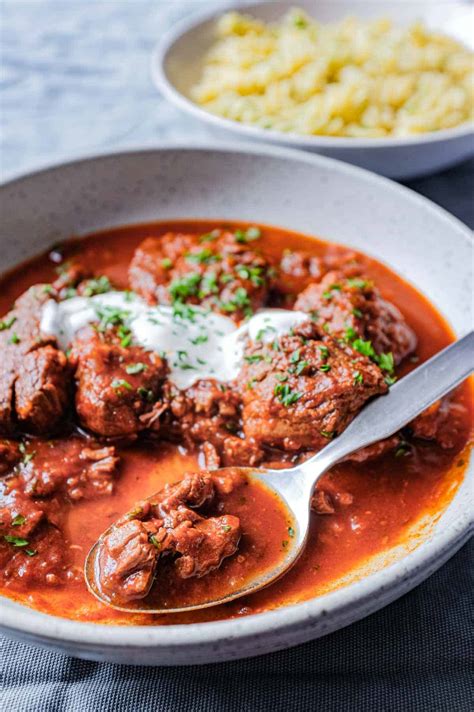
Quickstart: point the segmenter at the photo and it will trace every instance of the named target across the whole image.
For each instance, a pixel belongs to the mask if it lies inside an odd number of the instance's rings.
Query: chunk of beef
[[[411,422],[408,427],[409,432],[416,438],[427,440],[434,440],[444,449],[451,449],[456,446],[465,421],[465,412],[463,404],[453,402],[449,396],[435,403],[427,409]]]
[[[149,352],[137,346],[122,346],[119,339],[113,332],[101,333],[90,326],[80,331],[74,343],[71,359],[76,365],[76,411],[83,426],[98,434],[111,437],[132,435],[145,428],[141,418],[144,414],[148,413],[159,396],[162,383],[166,373],[166,363],[154,352]]]
[[[360,274],[364,267],[363,263],[364,258],[353,251],[338,245],[329,245],[321,255],[317,256],[309,252],[302,250],[284,249],[274,283],[277,291],[286,295],[294,295],[299,293],[311,284],[320,281],[327,272],[337,270],[347,277],[354,277]]]
[[[69,369],[67,359],[63,352],[50,345],[48,345],[27,353],[22,360],[22,369],[19,373],[15,385],[15,405],[18,422],[21,429],[34,433],[44,433],[53,431],[61,421],[68,406],[69,398]]]
[[[123,600],[133,600],[145,597],[149,592],[153,582],[154,574],[159,553],[157,547],[153,544],[151,539],[158,531],[158,527],[150,526],[137,519],[133,519],[122,523],[115,527],[105,539],[100,556],[100,582],[103,590]]]
[[[303,449],[320,449],[334,436],[342,432],[370,397],[386,392],[387,388],[380,370],[376,365],[346,344],[341,344],[330,338],[318,339],[317,330],[312,322],[306,322],[294,330],[294,335],[283,336],[274,344],[255,343],[248,346],[246,357],[246,362],[239,376],[243,405],[243,426],[246,437],[253,438],[257,444],[277,447],[292,451]]]
[[[0,439],[0,476],[7,474],[21,459],[21,454],[19,444],[15,441],[3,439]]]
[[[143,418],[144,424],[155,431],[159,431],[172,438],[183,440],[190,448],[197,444],[202,445],[206,467],[213,470],[220,466],[241,465],[255,465],[261,460],[261,452],[252,441],[244,440],[240,434],[240,412],[241,402],[240,395],[229,386],[211,379],[199,381],[185,391],[180,391],[171,384],[166,384],[164,400],[167,404],[165,408],[160,402],[151,413]]]
[[[328,272],[320,283],[309,285],[299,296],[295,304],[295,309],[311,313],[315,321],[319,326],[322,333],[327,332],[332,336],[352,340],[361,339],[370,342],[377,355],[392,353],[394,363],[398,364],[415,349],[417,341],[415,334],[398,309],[393,304],[382,298],[371,281],[358,277],[350,278],[340,272]]]
[[[41,309],[48,296],[44,289],[44,285],[36,285],[23,294],[17,301],[12,311],[7,314],[2,323],[4,327],[0,331],[0,349],[2,353],[2,362],[0,366],[0,433],[11,434],[18,427],[37,434],[54,431],[64,419],[68,403],[70,375],[65,355],[55,347],[54,339],[44,339],[40,332]]]
[[[236,552],[240,538],[240,521],[237,517],[230,515],[225,515],[218,517],[204,518],[194,521],[188,518],[177,526],[170,535],[170,545],[180,556],[176,559],[175,567],[180,578],[203,577],[220,566],[224,558],[231,556]]]
[[[140,503],[133,512],[122,519],[104,540],[99,554],[100,586],[111,598],[127,601],[143,598],[150,592],[157,564],[162,556],[175,556],[174,569],[178,578],[201,577],[220,566],[223,560],[236,552],[240,537],[240,523],[238,518],[228,515],[213,517],[202,516],[195,509],[208,506],[216,497],[216,489],[211,476],[205,473],[186,476],[182,482],[165,488],[154,503],[146,502]]]
[[[45,517],[45,512],[39,503],[35,502],[17,487],[12,487],[13,483],[3,483],[0,486],[0,539],[6,537],[15,537],[23,539],[30,537],[37,528],[40,523],[44,521]]]
[[[118,470],[119,460],[113,447],[102,447],[97,443],[88,441],[78,438],[70,438],[56,444],[56,456],[52,459],[47,448],[41,448],[37,452],[32,451],[26,462],[19,467],[19,474],[23,488],[26,494],[36,498],[45,498],[61,492],[65,494],[73,501],[92,498],[96,496],[111,494],[113,490],[114,480]]]
[[[132,288],[151,303],[177,303],[198,304],[223,313],[239,321],[264,304],[268,292],[272,271],[268,260],[254,248],[254,243],[249,241],[244,231],[231,232],[218,230],[203,236],[168,233],[161,237],[150,237],[143,241],[136,250],[130,266],[129,277]]]

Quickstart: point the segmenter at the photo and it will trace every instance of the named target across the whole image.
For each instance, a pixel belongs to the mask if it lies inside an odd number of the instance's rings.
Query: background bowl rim
[[[222,129],[241,134],[245,138],[270,142],[276,145],[298,147],[305,149],[371,149],[406,147],[445,142],[474,135],[474,123],[467,121],[454,127],[402,137],[333,137],[321,135],[309,135],[265,129],[233,120],[211,113],[178,90],[170,80],[165,70],[165,61],[168,54],[185,33],[189,32],[229,11],[247,11],[268,5],[268,2],[244,3],[229,2],[221,7],[193,12],[189,17],[179,20],[170,27],[155,44],[150,56],[150,71],[153,83],[158,91],[175,106],[198,119]],[[466,4],[457,0],[450,3],[453,8],[466,9]],[[288,5],[298,5],[294,2]]]

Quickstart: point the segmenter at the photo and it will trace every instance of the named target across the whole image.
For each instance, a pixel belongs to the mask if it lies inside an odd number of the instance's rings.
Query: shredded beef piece
[[[51,432],[60,422],[68,406],[69,398],[69,369],[67,360],[63,352],[51,346],[47,345],[25,355],[22,361],[22,369],[18,375],[15,386],[15,399],[16,411],[19,424],[22,429],[34,433],[40,433]]]
[[[351,348],[348,344],[341,344],[331,338],[319,339],[316,327],[309,321],[294,330],[294,335],[284,336],[271,345],[262,343],[250,344],[247,349],[246,362],[238,378],[243,402],[243,427],[246,437],[251,438],[258,444],[282,448],[291,451],[302,449],[320,449],[333,437],[343,431],[370,397],[386,392],[387,388],[380,369],[367,358]]]
[[[450,397],[448,396],[435,403],[427,409],[411,422],[408,427],[409,432],[416,438],[427,440],[434,440],[444,449],[450,449],[454,447],[459,438],[459,432],[462,427],[464,410],[463,406],[452,401]]]
[[[22,481],[25,493],[33,497],[40,498],[48,497],[59,492],[63,492],[72,500],[88,499],[101,495],[108,495],[112,493],[116,474],[118,469],[119,459],[116,455],[114,447],[97,447],[98,444],[77,438],[70,438],[60,444],[60,451],[57,457],[51,458],[46,451],[42,450],[25,464],[20,466],[19,474]]]
[[[393,451],[397,448],[401,441],[400,435],[393,435],[393,436],[372,444],[347,456],[345,460],[357,463],[362,463],[376,459],[388,453]]]
[[[37,434],[49,433],[57,429],[64,419],[68,404],[68,397],[71,377],[65,355],[55,347],[54,339],[44,339],[40,332],[41,307],[49,297],[44,290],[44,285],[36,285],[23,294],[16,302],[14,308],[5,316],[3,322],[9,326],[0,331],[0,349],[2,353],[2,362],[0,366],[0,433],[11,434],[18,427]]]
[[[74,343],[71,359],[77,366],[75,375],[76,383],[76,411],[83,426],[98,434],[111,437],[132,435],[145,428],[141,418],[144,414],[150,412],[160,393],[161,386],[166,373],[166,364],[156,353],[147,351],[137,346],[122,346],[119,339],[111,332],[101,333],[89,326],[80,331]]]
[[[220,466],[241,465],[254,465],[261,461],[262,455],[261,451],[251,440],[242,438],[240,434],[240,421],[241,399],[239,394],[228,385],[221,384],[212,379],[198,381],[185,391],[180,391],[169,383],[165,385],[163,403],[158,403],[151,412],[142,418],[144,425],[173,439],[183,440],[190,447],[199,444],[203,446],[206,467],[213,469]]]
[[[342,272],[328,272],[320,283],[309,285],[298,297],[295,304],[295,309],[311,313],[322,334],[326,332],[334,337],[365,340],[370,341],[376,354],[392,353],[395,366],[416,349],[417,340],[415,334],[398,309],[390,302],[382,298],[372,282],[360,277],[348,278]]]
[[[198,513],[195,509],[210,506],[216,495],[216,486],[210,474],[187,475],[184,480],[176,485],[165,487],[155,503],[144,502],[139,504],[133,512],[122,519],[104,540],[99,556],[100,566],[100,585],[113,598],[132,600],[145,597],[151,589],[157,564],[162,556],[175,556],[174,568],[178,577],[183,578],[204,576],[221,565],[223,559],[235,553],[240,537],[240,523],[238,518],[228,515],[207,518]]]
[[[132,288],[151,303],[177,303],[198,304],[223,313],[238,321],[263,305],[267,296],[272,272],[269,262],[256,248],[254,242],[240,242],[236,234],[226,231],[215,231],[211,240],[203,236],[169,233],[161,237],[149,237],[139,245],[130,264],[129,277]]]

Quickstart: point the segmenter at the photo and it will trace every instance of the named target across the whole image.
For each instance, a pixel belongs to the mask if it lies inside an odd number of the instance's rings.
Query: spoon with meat
[[[366,406],[345,431],[314,456],[296,467],[278,470],[233,467],[193,474],[140,503],[104,532],[88,554],[85,566],[85,578],[90,591],[104,603],[120,610],[149,613],[168,613],[214,606],[254,592],[270,584],[291,568],[304,549],[308,535],[311,497],[317,482],[327,470],[353,452],[392,435],[468,377],[474,369],[474,331],[438,354],[395,384],[385,396],[376,398]],[[262,547],[245,541],[245,533],[259,511],[272,511],[272,525],[258,532]],[[275,532],[281,543],[281,531],[289,532],[283,547],[272,547]]]

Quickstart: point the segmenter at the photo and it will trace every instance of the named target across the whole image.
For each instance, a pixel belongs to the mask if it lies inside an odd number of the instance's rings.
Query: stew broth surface
[[[310,539],[303,555],[288,574],[267,589],[218,607],[179,614],[157,615],[126,614],[103,605],[88,592],[84,582],[73,582],[57,587],[22,588],[21,581],[0,590],[2,594],[41,611],[73,619],[100,623],[156,625],[210,621],[256,613],[317,596],[341,584],[340,580],[374,555],[406,541],[409,529],[426,514],[435,518],[450,501],[463,477],[468,458],[472,402],[470,385],[466,384],[457,390],[456,399],[463,414],[463,425],[454,449],[443,450],[436,444],[418,440],[408,456],[391,453],[363,464],[343,463],[333,468],[324,478],[325,489],[338,494],[349,493],[353,501],[330,515],[312,514]],[[145,440],[128,447],[116,447],[121,463],[113,494],[67,505],[66,536],[74,565],[81,569],[88,551],[100,534],[137,501],[182,478],[185,473],[199,469],[197,455],[171,443]],[[201,234],[217,226],[243,227],[240,223],[225,223],[214,221],[169,221],[160,223],[119,228],[68,241],[62,245],[65,259],[80,252],[82,262],[90,262],[96,274],[105,274],[119,290],[128,288],[127,269],[135,248],[144,237],[179,230]],[[366,256],[360,256],[366,274],[375,281],[383,296],[396,304],[418,336],[417,355],[420,361],[426,360],[453,340],[452,332],[439,314],[423,295],[384,265]],[[0,280],[0,314],[4,314],[19,295],[34,283],[51,282],[55,277],[55,264],[44,254],[15,269]],[[265,227],[258,247],[276,258],[286,248],[304,250],[318,256],[328,249],[328,243],[278,228]],[[285,528],[272,526],[272,511],[256,505],[243,525],[243,534],[263,534],[273,554],[285,544]],[[407,359],[396,374],[401,375],[417,365]],[[34,448],[40,452],[51,445],[36,439]],[[61,439],[54,442],[55,457],[61,457]],[[230,559],[217,573],[232,566]]]

